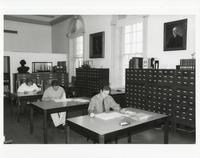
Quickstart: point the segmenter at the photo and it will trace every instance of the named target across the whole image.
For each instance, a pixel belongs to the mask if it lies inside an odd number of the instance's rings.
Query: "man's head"
[[[59,87],[59,81],[57,80],[53,80],[51,83],[51,85],[55,91],[57,91]]]
[[[109,95],[110,91],[111,90],[109,86],[103,86],[100,90],[100,92],[103,98],[105,98]]]
[[[31,78],[27,78],[26,81],[26,85],[31,86],[33,85],[33,80]]]

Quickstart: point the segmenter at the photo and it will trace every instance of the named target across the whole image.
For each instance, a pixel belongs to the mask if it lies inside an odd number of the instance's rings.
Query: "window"
[[[133,57],[142,57],[143,53],[143,22],[139,22],[131,25],[127,25],[122,28],[122,77],[122,85],[125,85],[125,69],[129,67],[129,60]]]
[[[75,49],[74,54],[74,69],[79,67],[82,66],[83,62],[83,36],[80,36],[74,39],[75,41],[74,45],[75,43],[75,48],[74,51]]]

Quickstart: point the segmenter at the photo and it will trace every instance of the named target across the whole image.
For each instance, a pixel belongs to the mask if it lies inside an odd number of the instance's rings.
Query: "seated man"
[[[17,92],[26,93],[33,92],[37,92],[41,90],[41,88],[39,88],[34,82],[33,84],[33,80],[29,78],[27,78],[25,83],[21,84],[18,88]]]
[[[110,91],[110,87],[108,86],[104,86],[100,89],[100,93],[96,94],[98,95],[93,96],[91,100],[88,108],[88,112],[90,116],[96,114],[105,112],[109,112],[111,109],[116,111],[120,111],[120,105],[115,102],[113,98],[109,95]]]
[[[42,99],[42,101],[48,101],[58,99],[66,98],[66,96],[65,92],[63,88],[59,86],[59,81],[55,80],[54,79],[51,83],[51,87],[47,88],[44,92]],[[66,112],[61,112],[59,113],[55,113],[51,114],[52,119],[55,126],[61,128],[62,130],[65,124]]]
[[[40,89],[34,82],[33,84],[33,80],[31,78],[27,78],[25,82],[26,83],[23,83],[18,87],[17,92],[20,93],[28,94],[31,93],[36,93],[40,91],[41,91],[41,87]],[[29,103],[30,99],[29,101],[23,101],[18,103],[20,107],[22,106],[24,106],[28,103]],[[22,110],[24,111],[26,108],[25,106],[23,109],[20,108],[20,113],[21,111]]]

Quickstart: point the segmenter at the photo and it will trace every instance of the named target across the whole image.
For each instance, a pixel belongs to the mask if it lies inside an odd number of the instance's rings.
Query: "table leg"
[[[19,97],[17,100],[17,122],[20,122],[20,117],[21,107],[21,103]]]
[[[105,139],[104,135],[99,135],[99,144],[105,144]]]
[[[43,130],[44,134],[43,132],[44,140],[44,144],[47,144],[47,112],[45,109],[44,114],[44,123],[43,121],[44,125]]]
[[[115,140],[115,144],[118,144],[118,138],[116,136]]]
[[[30,134],[34,133],[33,132],[33,108],[34,107],[30,106]]]
[[[131,135],[132,134],[128,133],[128,143],[131,143]]]
[[[169,130],[169,123],[168,118],[165,122],[164,129],[164,144],[168,144],[168,140]]]
[[[70,136],[70,128],[67,124],[65,128],[66,132],[66,144],[69,144],[70,140],[69,142]]]

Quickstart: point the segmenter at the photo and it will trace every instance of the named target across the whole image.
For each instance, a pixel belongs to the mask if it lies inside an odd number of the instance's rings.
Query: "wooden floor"
[[[29,115],[28,111],[21,115],[21,119],[19,123],[17,122],[16,117],[16,107],[12,112],[10,103],[5,98],[4,101],[4,131],[5,139],[6,141],[11,140],[13,144],[39,144],[43,143],[43,123],[42,116],[40,113],[36,113],[34,119],[34,133],[31,135],[29,132]],[[153,129],[146,131],[133,136],[132,137],[132,143],[135,144],[162,144],[163,142],[163,131],[160,129]],[[170,130],[169,139],[169,143],[172,144],[194,144],[195,142],[195,134],[190,134],[181,132],[172,133]],[[65,142],[65,137],[64,132],[58,129],[53,126],[52,120],[48,120],[50,121],[48,131],[48,143],[53,144],[64,144]],[[70,136],[71,134],[70,142],[73,144],[92,144],[93,142],[89,140],[89,141],[84,137],[72,131],[71,130]],[[120,144],[127,144],[127,139],[126,137],[118,140],[119,145]],[[79,111],[81,112],[73,112],[69,114],[71,118],[72,117],[80,114],[83,112]],[[115,143],[113,142],[108,142],[111,143]]]

